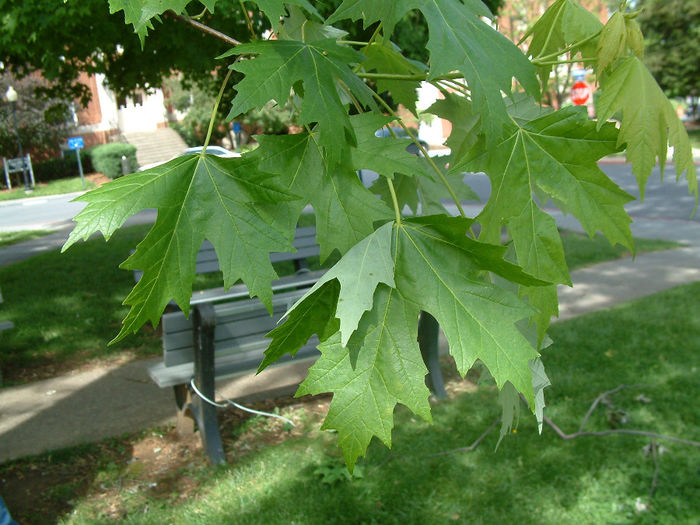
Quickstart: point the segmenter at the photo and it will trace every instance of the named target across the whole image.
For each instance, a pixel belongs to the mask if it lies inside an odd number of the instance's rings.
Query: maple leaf
[[[308,12],[321,19],[320,15],[313,5],[312,5],[306,0],[254,0],[254,1],[269,20],[274,30],[278,30],[280,26],[280,22],[286,13],[285,5],[302,7]]]
[[[264,357],[258,369],[258,373],[287,353],[294,356],[304,344],[316,333],[322,343],[339,330],[339,322],[334,316],[340,289],[340,284],[336,281],[332,281],[322,288],[317,289],[312,293],[306,294],[293,310],[287,312],[285,321],[267,334],[272,340],[264,353]]]
[[[287,9],[289,14],[281,20],[281,24],[277,30],[277,35],[278,39],[283,39],[307,42],[311,42],[329,39],[338,40],[346,37],[348,33],[345,31],[313,20],[309,20],[300,8],[293,6],[288,6]]]
[[[209,239],[215,247],[224,279],[224,287],[229,287],[240,279],[247,285],[252,296],[258,296],[270,309],[272,292],[269,283],[277,277],[269,258],[270,252],[292,251],[293,230],[275,223],[269,215],[261,216],[255,203],[270,203],[297,199],[274,181],[273,176],[257,170],[255,161],[247,158],[222,158],[209,155],[188,155],[148,170],[118,179],[76,199],[88,204],[74,219],[78,223],[63,247],[64,251],[78,240],[85,239],[100,229],[107,239],[130,216],[143,209],[158,208],[157,222],[134,252],[121,266],[126,269],[143,269],[143,276],[125,300],[131,308],[115,341],[136,330],[149,319],[156,326],[162,311],[173,298],[184,312],[188,313],[197,253],[204,239]]]
[[[528,234],[517,241],[516,248],[531,245],[544,247],[550,263],[562,260],[561,254],[555,254],[559,249],[551,243],[553,224],[541,214],[535,213],[532,203],[534,192],[539,190],[569,211],[579,220],[590,236],[601,230],[613,244],[619,243],[631,248],[632,239],[629,227],[631,220],[624,211],[624,204],[633,199],[606,176],[596,164],[597,160],[618,150],[616,128],[611,123],[596,128],[596,123],[589,121],[585,109],[569,107],[519,126],[514,123],[508,127],[508,134],[494,149],[486,150],[483,143],[472,151],[469,157],[454,167],[453,171],[464,169],[487,172],[492,182],[491,196],[479,219],[486,239],[498,243],[501,225],[508,224],[511,235]],[[524,267],[536,277],[547,279],[544,273],[561,276],[565,270],[556,271],[556,267],[545,260],[540,262],[538,267]],[[528,258],[518,253],[518,262],[523,265]],[[531,227],[527,225],[527,220],[535,222]]]
[[[514,121],[509,128],[510,135],[494,148],[487,151],[483,139],[463,161],[453,168],[485,172],[491,180],[491,196],[478,219],[482,227],[480,239],[496,243],[500,242],[501,228],[505,224],[513,241],[517,263],[530,275],[549,282],[571,284],[560,238],[554,220],[540,209],[534,198],[538,192],[553,200],[564,210],[573,214],[591,236],[600,230],[606,235],[612,244],[619,243],[632,250],[631,221],[623,206],[633,198],[623,191],[602,172],[595,161],[617,150],[617,131],[613,124],[606,124],[597,131],[595,122],[589,121],[585,109],[570,107],[518,125]],[[537,324],[540,341],[553,314],[557,314],[557,295],[553,289],[539,287],[534,289],[522,289],[521,293],[529,296],[530,302],[540,312],[532,318]]]
[[[532,37],[527,53],[534,58],[553,55],[578,42],[584,41],[598,34],[604,26],[595,15],[583,7],[575,0],[558,0],[549,7],[528,32]],[[574,49],[570,52],[574,55],[580,50],[586,59],[594,56],[596,44],[589,43]],[[552,65],[538,66],[542,85],[546,86],[552,69]]]
[[[121,10],[124,11],[125,24],[132,24],[143,46],[145,39],[149,30],[153,29],[152,19],[159,19],[159,16],[169,10],[179,14],[183,13],[187,5],[192,0],[109,0],[110,13],[113,14]],[[205,6],[212,13],[218,0],[201,0],[201,4]]]
[[[642,61],[637,56],[629,56],[622,59],[609,75],[603,75],[601,79],[601,93],[596,103],[599,127],[619,112],[623,113],[618,140],[618,146],[626,145],[626,157],[631,163],[639,184],[642,200],[646,182],[658,158],[662,173],[665,166],[668,142],[674,149],[674,161],[677,178],[685,171],[690,191],[698,195],[697,174],[693,158],[691,145],[686,130],[678,118],[672,106]]]
[[[413,304],[404,300],[398,291],[381,284],[374,295],[373,308],[362,317],[357,333],[350,339],[351,352],[342,346],[339,332],[318,347],[322,355],[310,369],[307,377],[297,390],[297,396],[333,392],[334,396],[322,428],[338,430],[338,443],[342,447],[346,463],[351,471],[358,457],[364,454],[373,436],[378,436],[387,446],[391,446],[391,434],[395,405],[400,402],[425,419],[431,421],[429,398],[430,393],[423,380],[428,371],[423,362],[417,340],[417,322],[419,311]]]
[[[341,46],[331,39],[309,43],[287,40],[271,40],[238,45],[229,52],[235,55],[257,55],[254,59],[237,61],[231,68],[245,74],[245,78],[236,85],[237,94],[233,100],[228,119],[232,119],[248,110],[261,107],[271,100],[283,103],[287,100],[293,87],[298,83],[303,85],[303,98],[299,120],[301,124],[318,123],[320,144],[329,148],[331,152],[339,152],[348,142],[346,135],[351,138],[350,142],[354,143],[354,132],[345,105],[338,92],[340,81],[362,105],[374,107],[372,91],[350,69],[349,64],[361,62],[364,56],[347,47]]]
[[[343,0],[334,13],[329,16],[327,22],[331,24],[344,19],[351,19],[355,21],[362,19],[364,27],[367,28],[375,22],[381,21],[384,32],[387,38],[390,37],[397,22],[409,11],[414,8],[415,0],[397,0],[387,1],[365,0]]]
[[[381,282],[394,288],[394,263],[392,255],[392,235],[393,223],[387,223],[354,246],[327,272],[317,282],[285,315],[291,314],[299,304],[303,304],[307,298],[331,281],[337,280],[340,286],[335,315],[340,321],[341,344],[345,346],[356,328],[364,312],[372,307],[375,289]]]
[[[367,169],[372,170],[390,179],[397,173],[408,175],[419,175],[432,178],[424,159],[408,152],[406,148],[414,142],[410,138],[383,137],[376,137],[375,132],[396,119],[371,112],[352,116],[351,121],[357,140],[357,146],[348,148],[349,162],[354,170]]]
[[[526,91],[539,99],[540,92],[534,66],[512,42],[483,21],[480,17],[491,15],[482,2],[469,1],[466,5],[456,0],[416,0],[415,4],[425,16],[429,29],[430,72],[428,80],[458,70],[463,74],[468,84],[475,110],[482,113],[482,129],[490,145],[499,139],[508,121],[506,108],[501,92],[511,94],[513,76],[517,78]]]
[[[478,358],[486,365],[500,388],[508,380],[525,396],[529,403],[534,403],[531,378],[527,362],[539,355],[514,325],[518,320],[528,317],[533,311],[513,294],[480,279],[477,273],[484,268],[473,257],[480,243],[474,245],[470,254],[434,229],[436,224],[429,225],[416,220],[405,221],[397,234],[396,285],[403,296],[437,319],[448,341],[451,355],[455,358],[458,369],[464,376]],[[445,221],[445,227],[451,229],[455,227],[447,217],[437,218],[432,221]]]
[[[367,72],[376,71],[386,74],[407,75],[417,75],[425,73],[426,68],[423,64],[404,57],[396,47],[390,42],[374,42],[368,46],[363,51],[367,58],[362,64],[362,68]],[[396,103],[403,105],[415,115],[417,115],[416,104],[418,97],[417,89],[421,86],[419,81],[394,80],[381,78],[376,81],[378,94],[388,92]]]
[[[325,260],[336,249],[342,254],[373,232],[375,222],[391,219],[394,215],[391,209],[363,186],[358,176],[352,169],[336,167],[329,168],[324,152],[317,141],[317,133],[285,136],[274,136],[259,137],[260,147],[255,151],[261,170],[279,174],[277,179],[291,194],[304,196],[302,200],[292,204],[300,204],[299,211],[307,203],[311,203],[317,218],[317,237],[320,247],[321,260]]]

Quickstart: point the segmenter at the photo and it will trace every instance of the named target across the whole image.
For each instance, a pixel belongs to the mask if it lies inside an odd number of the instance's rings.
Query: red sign
[[[579,81],[574,84],[571,90],[571,98],[572,102],[576,105],[581,105],[585,104],[588,100],[591,94],[591,90],[589,86],[583,81]]]

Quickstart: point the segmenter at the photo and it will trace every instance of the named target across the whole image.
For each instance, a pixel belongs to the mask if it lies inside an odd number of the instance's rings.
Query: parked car
[[[208,146],[205,153],[220,157],[240,157],[240,154],[229,150],[220,146]],[[204,146],[197,146],[188,148],[174,158],[192,154],[199,154],[202,150]],[[148,164],[140,167],[138,171],[142,171],[161,165],[173,159],[169,159],[168,161],[164,161]]]

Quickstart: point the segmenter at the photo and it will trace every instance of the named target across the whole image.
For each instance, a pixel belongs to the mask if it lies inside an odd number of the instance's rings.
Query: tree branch
[[[542,420],[551,427],[559,437],[566,441],[585,436],[604,436],[614,434],[622,434],[639,435],[654,438],[667,440],[695,447],[700,447],[700,442],[690,440],[686,440],[661,434],[645,431],[629,429],[614,429],[602,431],[581,431],[571,434],[567,434],[560,429],[552,420],[545,416]]]
[[[198,21],[182,15],[177,14],[172,11],[165,12],[172,17],[204,33],[214,37],[232,46],[236,46],[241,44],[241,42],[221,32]]]

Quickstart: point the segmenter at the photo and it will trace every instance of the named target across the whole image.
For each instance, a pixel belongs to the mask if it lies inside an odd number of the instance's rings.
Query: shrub
[[[122,169],[121,164],[122,156],[126,156],[130,162],[130,171],[135,171],[138,167],[135,155],[136,153],[136,147],[132,145],[124,143],[111,143],[100,145],[90,149],[89,151],[94,169],[113,179],[122,175]]]
[[[75,177],[79,176],[79,171],[76,157],[73,151],[65,152],[65,158],[50,159],[38,162],[33,162],[32,165],[36,182],[47,182],[59,179]],[[80,156],[84,174],[92,173],[94,170],[89,152],[81,149]]]

